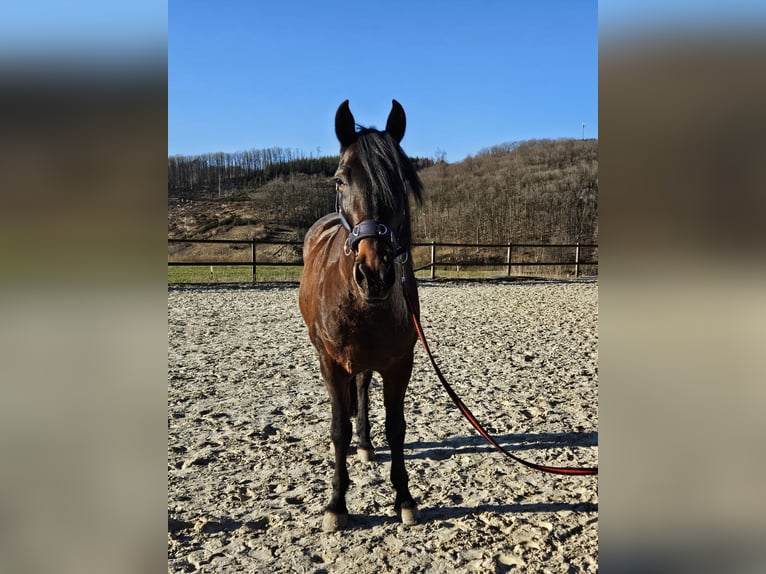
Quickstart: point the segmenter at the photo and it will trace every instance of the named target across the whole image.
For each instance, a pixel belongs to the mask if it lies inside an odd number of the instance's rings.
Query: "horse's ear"
[[[404,110],[400,103],[394,99],[392,101],[392,108],[387,121],[386,128],[386,132],[390,134],[398,143],[401,142],[405,132],[406,126],[406,118]]]
[[[349,101],[348,99],[341,103],[336,112],[335,121],[335,128],[336,136],[342,147],[346,147],[355,142],[357,136],[355,126],[355,121],[349,107]]]

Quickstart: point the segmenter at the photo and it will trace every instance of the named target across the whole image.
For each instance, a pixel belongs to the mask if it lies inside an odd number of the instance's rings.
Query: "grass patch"
[[[436,278],[447,279],[491,279],[506,275],[507,270],[507,266],[473,266],[463,267],[455,265],[437,265],[435,274]],[[426,268],[415,273],[417,279],[427,279],[431,277],[431,273],[430,269]]]
[[[204,266],[182,266],[168,266],[168,284],[200,283],[204,284],[227,283],[252,283],[252,268],[248,265],[240,266],[224,265]],[[437,266],[436,278],[459,280],[495,279],[506,277],[507,266],[463,267],[453,265]],[[264,264],[256,267],[257,283],[286,282],[299,282],[302,270],[302,266],[271,266]],[[561,269],[557,267],[512,267],[513,277],[543,277],[563,279],[573,279],[573,268]],[[584,276],[597,275],[597,268],[593,266],[583,266],[580,273]],[[430,279],[429,268],[416,272],[417,279]]]
[[[253,283],[252,266],[216,265],[212,266],[168,266],[168,284],[201,283]],[[258,283],[265,282],[298,282],[303,268],[299,266],[280,266],[258,265],[256,269],[256,279]]]
[[[466,280],[495,279],[507,277],[508,265],[485,266],[437,265],[435,276],[438,279]],[[574,266],[511,266],[511,277],[541,277],[555,279],[574,279]],[[597,276],[597,266],[580,265],[580,276]],[[416,279],[429,279],[431,275],[431,269],[427,268],[416,272]]]

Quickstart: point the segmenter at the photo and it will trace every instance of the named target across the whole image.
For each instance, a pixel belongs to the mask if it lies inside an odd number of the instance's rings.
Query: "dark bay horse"
[[[360,127],[359,132],[346,100],[337,109],[334,129],[340,144],[340,161],[335,175],[337,211],[318,220],[309,230],[304,241],[304,265],[299,294],[299,304],[311,341],[318,353],[321,374],[330,398],[332,412],[331,437],[334,446],[335,466],[331,497],[324,514],[323,529],[331,532],[344,528],[348,517],[345,495],[350,483],[346,460],[352,436],[351,418],[356,417],[359,457],[368,461],[373,455],[368,416],[368,389],[373,371],[380,373],[383,385],[386,435],[391,453],[391,480],[396,493],[394,505],[404,524],[417,523],[417,506],[409,491],[403,453],[405,432],[404,399],[413,366],[413,348],[417,338],[404,296],[405,288],[415,313],[419,313],[416,284],[409,256],[411,239],[409,194],[420,204],[422,200],[422,184],[411,162],[399,145],[405,133],[406,117],[402,107],[395,99],[384,131]]]

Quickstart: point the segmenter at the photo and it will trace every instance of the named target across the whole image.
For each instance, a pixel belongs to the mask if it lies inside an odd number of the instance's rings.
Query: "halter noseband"
[[[348,232],[348,237],[344,245],[344,252],[346,256],[357,251],[357,246],[362,239],[369,238],[377,238],[383,240],[393,249],[395,258],[408,252],[407,248],[399,244],[396,234],[386,225],[374,220],[363,220],[352,228],[344,215],[340,206],[340,193],[336,189],[336,210],[338,214],[342,225]],[[406,261],[407,257],[403,260]]]

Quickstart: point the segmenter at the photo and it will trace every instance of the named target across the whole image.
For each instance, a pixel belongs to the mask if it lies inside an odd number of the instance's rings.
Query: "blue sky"
[[[585,137],[598,137],[597,49],[600,30],[603,49],[633,37],[650,44],[658,32],[694,32],[706,36],[711,29],[723,29],[735,34],[766,31],[766,3],[761,0],[644,0],[563,0],[418,0],[375,2],[272,0],[192,0],[70,1],[36,0],[29,2],[6,2],[0,10],[0,58],[2,62],[51,61],[57,66],[96,61],[110,63],[112,69],[125,61],[149,62],[152,67],[168,55],[168,153],[189,154],[279,146],[302,149],[306,153],[334,154],[338,150],[332,130],[333,111],[347,97],[359,122],[383,127],[392,97],[404,103],[410,125],[402,145],[411,155],[432,156],[441,149],[450,161],[456,161],[485,147],[509,141],[548,137],[581,137],[581,122],[586,122]]]
[[[581,137],[584,121],[586,138],[598,137],[597,1],[528,2],[507,0],[426,2],[417,0],[376,2],[296,1],[220,1],[171,0],[168,5],[168,153],[182,155],[272,147],[297,148],[307,154],[334,155],[339,148],[332,129],[335,109],[347,97],[358,123],[384,128],[392,97],[403,103],[409,122],[402,146],[410,156],[433,157],[438,150],[446,152],[446,161],[458,161],[486,147],[506,142],[537,138]]]

